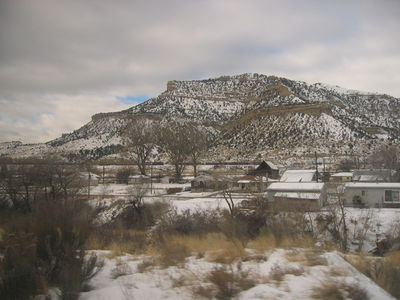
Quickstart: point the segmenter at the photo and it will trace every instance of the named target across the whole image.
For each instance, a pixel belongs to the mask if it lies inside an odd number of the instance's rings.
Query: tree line
[[[127,150],[133,154],[133,161],[138,167],[141,174],[146,175],[149,162],[152,154],[158,150],[166,153],[170,162],[174,167],[176,179],[180,179],[185,168],[185,163],[190,162],[193,166],[194,172],[194,176],[197,176],[197,167],[201,154],[207,150],[209,144],[206,131],[193,122],[181,121],[158,122],[151,119],[136,117],[128,120],[127,124],[122,130],[121,134],[123,138],[123,142]]]

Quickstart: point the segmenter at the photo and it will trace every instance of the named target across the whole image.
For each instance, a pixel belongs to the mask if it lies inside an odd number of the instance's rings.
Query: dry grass
[[[144,259],[142,262],[137,265],[137,272],[142,273],[143,273],[149,270],[155,266],[156,266],[156,262],[152,259]]]
[[[400,285],[398,284],[398,280],[400,277],[400,251],[395,252],[389,253],[386,257],[380,258],[358,255],[347,256],[346,260],[354,266],[358,270],[362,273],[374,280],[378,285],[384,289],[393,296],[400,299]]]
[[[296,262],[300,263],[304,266],[313,267],[311,266],[327,265],[328,263],[325,257],[322,256],[323,252],[321,250],[313,249],[302,249],[304,250],[291,249],[291,251],[287,252],[285,255],[286,259],[291,262]]]
[[[299,237],[295,237],[285,236],[279,240],[275,238],[274,234],[269,233],[259,236],[253,240],[250,241],[247,245],[248,248],[253,249],[260,253],[270,249],[279,248],[277,247],[284,248],[290,248],[294,247],[299,248],[314,248],[315,243],[312,239],[306,236]]]
[[[124,253],[135,254],[141,254],[146,252],[148,244],[147,233],[143,231],[132,230],[122,229],[116,229],[114,230],[105,230],[91,235],[87,241],[85,245],[87,249],[92,249],[111,250],[111,253],[107,257],[111,259],[126,254]]]
[[[286,266],[285,268],[278,266],[280,265],[275,265],[271,270],[270,274],[269,275],[269,279],[273,280],[277,282],[281,282],[284,278],[285,276],[289,274],[293,275],[298,276],[302,275],[304,273],[304,269],[302,267]]]
[[[194,287],[192,291],[196,298],[201,297],[211,299],[231,299],[235,296],[242,291],[252,288],[256,284],[256,280],[250,277],[249,273],[239,270],[233,270],[232,264],[229,267],[227,266],[216,268],[209,273],[206,277],[207,284],[199,286]]]
[[[191,254],[190,250],[183,244],[177,244],[169,242],[163,245],[163,246],[159,248],[159,253],[158,262],[162,267],[166,267],[185,264],[184,263],[186,259],[186,258],[190,256]]]
[[[172,235],[165,238],[167,247],[172,247],[172,245],[179,245],[185,248],[189,254],[198,256],[199,257],[206,257],[207,261],[228,264],[246,255],[244,248],[239,241],[227,239],[222,233],[210,233],[202,236],[194,235]]]
[[[330,300],[343,300],[347,299],[358,300],[364,300],[369,299],[365,290],[360,286],[356,283],[349,283],[342,281],[336,280],[330,281],[321,283],[319,286],[314,289],[312,296],[317,299]]]

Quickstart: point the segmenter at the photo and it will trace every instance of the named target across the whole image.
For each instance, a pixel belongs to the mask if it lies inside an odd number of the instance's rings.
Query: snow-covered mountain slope
[[[225,147],[235,147],[243,153],[253,153],[264,149],[278,149],[283,147],[333,145],[337,143],[386,139],[398,141],[400,137],[400,99],[383,94],[360,92],[320,83],[312,84],[278,77],[255,74],[244,74],[233,76],[224,76],[214,79],[183,81],[171,81],[167,83],[167,89],[158,96],[124,111],[112,113],[101,113],[93,116],[91,121],[79,129],[47,143],[48,152],[76,152],[99,151],[99,156],[118,150],[121,142],[120,130],[125,126],[128,117],[158,118],[165,121],[179,119],[194,121],[208,128],[216,138],[214,149]],[[16,154],[21,146],[18,145],[12,149]],[[8,151],[0,149],[3,154]]]

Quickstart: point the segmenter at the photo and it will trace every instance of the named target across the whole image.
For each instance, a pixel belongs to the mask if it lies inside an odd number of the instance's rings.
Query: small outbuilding
[[[400,208],[400,183],[396,182],[353,182],[345,184],[345,189],[344,193],[345,197],[345,206],[366,207],[372,207],[395,208]]]
[[[331,175],[331,177],[330,177],[332,182],[340,183],[347,182],[351,182],[353,177],[353,172],[339,172],[341,173],[336,173]]]
[[[267,177],[246,175],[246,176],[240,178],[236,181],[234,185],[234,189],[235,191],[248,192],[264,192],[269,184],[270,182]]]
[[[274,202],[278,202],[285,203],[289,207],[291,206],[295,209],[301,208],[307,210],[316,210],[325,205],[327,200],[326,186],[324,183],[308,182],[300,182],[296,183],[290,182],[274,182],[276,183],[271,183],[267,189],[267,197],[269,201]]]
[[[269,161],[262,161],[259,166],[255,169],[249,172],[248,175],[255,176],[260,176],[274,179],[278,179],[279,177],[279,168],[273,163]]]

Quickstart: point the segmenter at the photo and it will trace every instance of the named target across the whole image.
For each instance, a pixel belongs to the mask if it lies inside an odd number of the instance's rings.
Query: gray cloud
[[[383,92],[400,97],[400,74],[400,42],[398,37],[400,2],[395,0],[377,1],[368,0],[350,1],[241,1],[237,0],[171,1],[122,1],[92,0],[86,1],[18,0],[0,0],[0,140],[21,139],[27,142],[49,140],[78,127],[90,120],[90,115],[102,111],[114,111],[127,107],[116,97],[142,95],[156,95],[163,91],[167,80],[200,78],[247,72],[272,74],[313,82],[319,81],[362,90]]]

